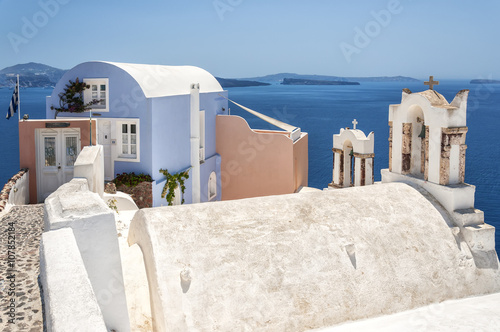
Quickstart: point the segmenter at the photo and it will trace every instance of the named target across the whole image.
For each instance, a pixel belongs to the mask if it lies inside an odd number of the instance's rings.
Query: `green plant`
[[[174,191],[179,185],[181,190],[181,204],[184,204],[185,180],[189,178],[189,169],[185,171],[174,174],[170,174],[167,169],[160,169],[160,173],[166,176],[166,182],[162,191],[161,197],[167,200],[169,206],[173,206],[173,201],[175,197],[175,193]]]
[[[128,187],[134,187],[138,185],[139,183],[144,182],[152,182],[153,180],[150,175],[142,173],[141,173],[137,175],[133,172],[131,173],[125,173],[125,172],[121,174],[117,174],[116,178],[113,181],[117,187],[121,185],[122,184]]]
[[[77,77],[74,82],[70,80],[66,87],[59,95],[59,104],[61,106],[57,108],[51,105],[51,109],[56,111],[54,119],[55,117],[56,119],[59,112],[81,113],[90,109],[92,105],[98,104],[100,100],[95,99],[85,104],[83,98],[83,91],[91,87],[82,81],[81,83]]]
[[[109,208],[113,210],[117,213],[119,213],[118,209],[116,203],[117,205],[117,201],[114,197],[113,199],[108,199],[107,204]]]

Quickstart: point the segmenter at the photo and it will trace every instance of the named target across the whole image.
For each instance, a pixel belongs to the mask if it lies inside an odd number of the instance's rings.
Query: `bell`
[[[422,129],[421,132],[418,137],[423,139],[424,138],[426,137],[426,126],[424,125],[422,125]]]
[[[354,156],[354,154],[353,149],[351,150],[349,155],[352,157]]]

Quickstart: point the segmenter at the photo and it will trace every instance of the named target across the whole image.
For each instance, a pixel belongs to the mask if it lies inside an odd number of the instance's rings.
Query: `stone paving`
[[[0,330],[5,332],[24,331],[34,332],[43,331],[43,320],[41,299],[38,281],[39,269],[39,249],[40,239],[43,229],[43,204],[37,205],[14,206],[7,214],[0,218]]]

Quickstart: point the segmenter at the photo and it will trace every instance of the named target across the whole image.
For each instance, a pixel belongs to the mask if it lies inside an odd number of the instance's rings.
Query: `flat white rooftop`
[[[347,323],[327,328],[312,330],[316,332],[375,331],[395,332],[408,331],[498,331],[500,327],[500,293],[493,294],[457,300],[452,300],[390,315]]]

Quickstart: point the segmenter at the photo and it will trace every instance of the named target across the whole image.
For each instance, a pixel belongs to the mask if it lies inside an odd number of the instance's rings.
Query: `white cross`
[[[356,126],[358,123],[355,118],[352,122],[353,124],[353,129],[356,129]]]

